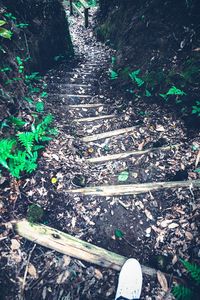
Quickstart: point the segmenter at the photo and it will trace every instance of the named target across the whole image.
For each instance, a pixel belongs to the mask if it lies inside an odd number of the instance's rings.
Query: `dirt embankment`
[[[121,82],[123,87],[127,88],[127,82],[131,83],[130,73],[139,70],[137,76],[145,82],[139,86],[136,81],[132,92],[135,96],[148,97],[148,102],[153,98],[162,103],[170,104],[179,114],[185,118],[189,126],[198,127],[200,124],[200,113],[199,90],[199,74],[200,66],[199,62],[200,52],[199,44],[200,34],[199,20],[200,8],[199,1],[194,0],[184,1],[178,1],[168,0],[164,1],[156,0],[135,1],[127,0],[122,1],[114,0],[110,1],[100,0],[100,6],[99,21],[97,31],[98,37],[117,50],[117,59],[114,69],[119,75],[117,80]],[[164,99],[160,94],[165,95],[169,92],[169,95]],[[171,87],[176,87],[176,90],[169,91]]]
[[[53,65],[57,61],[61,58],[66,57],[70,57],[73,53],[71,41],[68,29],[68,25],[63,8],[59,0],[54,1],[50,0],[46,1],[36,0],[14,0],[3,0],[0,4],[0,20],[7,22],[0,27],[8,30],[12,33],[10,39],[0,36],[0,121],[11,113],[15,113],[20,106],[22,106],[21,99],[25,96],[26,90],[25,80],[25,75],[29,75],[34,71],[43,72]]]

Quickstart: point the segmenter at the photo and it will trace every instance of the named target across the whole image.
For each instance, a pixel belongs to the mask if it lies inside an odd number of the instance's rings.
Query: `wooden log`
[[[33,242],[43,246],[78,259],[86,261],[104,267],[110,268],[119,271],[127,258],[107,250],[81,240],[70,235],[47,226],[40,224],[32,224],[25,220],[21,220],[23,221],[18,221],[15,225],[17,233],[23,237]],[[152,276],[156,276],[156,270],[142,265],[142,270],[144,274]]]
[[[83,137],[81,140],[84,142],[90,142],[98,140],[107,138],[123,134],[129,133],[135,130],[138,126],[133,126],[135,127],[131,127],[119,129],[115,130],[102,133],[89,136]]]
[[[106,196],[127,195],[131,195],[151,192],[154,191],[164,189],[184,187],[187,188],[191,186],[192,187],[197,188],[195,187],[200,187],[200,180],[188,180],[190,181],[158,182],[146,183],[138,184],[116,185],[104,186],[88,187],[71,190],[67,190],[68,193],[80,193],[84,195],[91,195]]]
[[[96,163],[109,161],[128,158],[128,157],[138,155],[142,155],[150,152],[161,151],[165,151],[173,149],[178,147],[180,145],[172,145],[170,146],[160,147],[154,148],[138,151],[130,151],[122,153],[108,155],[97,157],[87,159],[88,162],[92,163]]]
[[[89,117],[85,118],[75,119],[74,122],[90,122],[106,119],[111,119],[116,118],[116,115],[112,114],[110,115],[104,115],[93,117]]]
[[[94,108],[103,106],[105,104],[99,103],[90,103],[92,104],[89,103],[87,104],[83,104],[73,105],[69,105],[69,108],[81,109],[84,108]]]

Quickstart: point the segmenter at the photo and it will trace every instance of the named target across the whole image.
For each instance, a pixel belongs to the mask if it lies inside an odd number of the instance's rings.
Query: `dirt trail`
[[[189,141],[183,124],[172,112],[165,110],[154,103],[149,105],[141,100],[134,102],[126,100],[126,94],[112,89],[107,73],[110,66],[112,51],[107,47],[96,41],[92,28],[84,30],[81,19],[70,18],[71,33],[75,47],[76,58],[70,70],[68,65],[63,64],[46,76],[49,92],[48,109],[56,116],[56,124],[60,132],[58,138],[52,141],[41,159],[39,169],[31,180],[26,181],[23,192],[29,203],[38,202],[45,210],[44,223],[102,247],[128,257],[135,257],[143,264],[177,274],[177,257],[198,258],[198,228],[199,194],[194,187],[167,189],[135,195],[100,196],[96,195],[72,194],[69,190],[85,187],[91,187],[105,185],[135,184],[188,179],[192,180],[200,178],[194,171],[197,152],[192,146],[200,141],[195,137]],[[30,299],[46,299],[82,299],[114,299],[117,273],[93,266],[71,259],[65,281],[59,282],[58,278],[62,269],[63,259],[61,255],[38,246],[33,255],[32,262],[44,276],[43,283],[39,282],[26,292]],[[156,296],[163,297],[164,293],[159,284],[150,278],[145,277],[142,299],[155,299]],[[115,234],[116,228],[124,233],[125,239],[116,239]],[[128,152],[126,157],[117,156],[107,160],[107,155],[113,155]],[[40,298],[41,294],[45,286],[50,288],[46,290],[46,298]],[[150,150],[143,153],[135,155],[129,151]],[[49,263],[52,277],[44,273]],[[100,162],[94,162],[92,158],[103,157]],[[53,177],[57,178],[57,184],[50,183]]]

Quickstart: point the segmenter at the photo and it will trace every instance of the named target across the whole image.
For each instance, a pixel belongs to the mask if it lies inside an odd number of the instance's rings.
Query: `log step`
[[[89,136],[83,137],[81,140],[84,142],[90,142],[111,137],[129,133],[135,130],[138,126],[133,126],[135,127],[131,127],[120,129],[115,130],[102,133]]]
[[[67,190],[68,193],[72,193],[75,194],[77,193],[85,195],[89,195],[108,196],[129,195],[135,195],[143,193],[146,193],[154,191],[163,189],[176,188],[183,187],[187,188],[192,187],[197,188],[195,187],[200,187],[200,180],[192,180],[187,181],[167,182],[156,182],[148,183],[136,184],[120,185],[100,186],[92,187],[88,187],[76,189]]]
[[[73,105],[69,105],[69,108],[81,109],[84,108],[94,108],[104,106],[104,104],[102,103],[91,103],[91,104],[89,103],[87,104],[83,104]]]
[[[117,254],[89,243],[81,240],[63,232],[57,230],[45,225],[41,224],[32,224],[25,220],[20,221],[16,222],[15,227],[18,234],[23,237],[33,242],[43,246],[59,252],[66,255],[98,265],[102,267],[107,267],[119,271],[124,263],[128,259],[125,257]],[[156,276],[156,270],[142,265],[142,273],[152,276]]]
[[[79,122],[77,123],[84,122],[89,122],[101,120],[106,119],[111,119],[116,118],[116,115],[112,114],[110,115],[105,115],[93,117],[84,118],[76,119],[75,118],[74,122]]]
[[[138,151],[131,151],[115,154],[108,155],[97,157],[87,159],[88,162],[91,163],[100,163],[108,161],[117,160],[119,160],[127,158],[132,156],[141,155],[151,152],[161,151],[165,151],[180,147],[178,146],[180,145],[170,145],[172,146],[160,147],[154,148]]]

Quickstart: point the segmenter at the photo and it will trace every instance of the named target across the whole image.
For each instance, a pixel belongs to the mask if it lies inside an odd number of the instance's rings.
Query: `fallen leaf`
[[[156,125],[156,131],[160,132],[164,132],[165,130],[165,128],[161,125]]]
[[[57,284],[61,284],[65,282],[69,277],[70,276],[70,272],[67,270],[65,271],[60,274],[59,275],[57,278]]]
[[[162,228],[166,228],[171,222],[172,224],[172,220],[165,220],[161,222],[160,225]]]
[[[128,171],[124,171],[120,173],[118,177],[118,181],[119,181],[123,182],[127,180],[129,176],[129,172]]]
[[[28,267],[28,271],[29,275],[33,277],[34,278],[38,278],[37,270],[36,269],[33,264],[29,263]]]
[[[144,214],[145,212],[146,217],[151,220],[154,220],[154,218],[149,210],[145,209]]]
[[[157,272],[157,277],[158,281],[160,284],[163,291],[167,292],[168,290],[168,285],[167,280],[165,276],[162,272],[158,271]]]
[[[175,223],[171,223],[168,227],[169,229],[173,229],[179,227],[179,224]]]
[[[11,239],[11,250],[18,250],[20,247],[20,243],[15,239]]]
[[[99,280],[103,279],[103,274],[99,271],[101,270],[95,269],[95,278],[97,278]]]
[[[186,230],[185,235],[188,240],[192,240],[193,238],[193,236],[191,232],[187,231]]]

